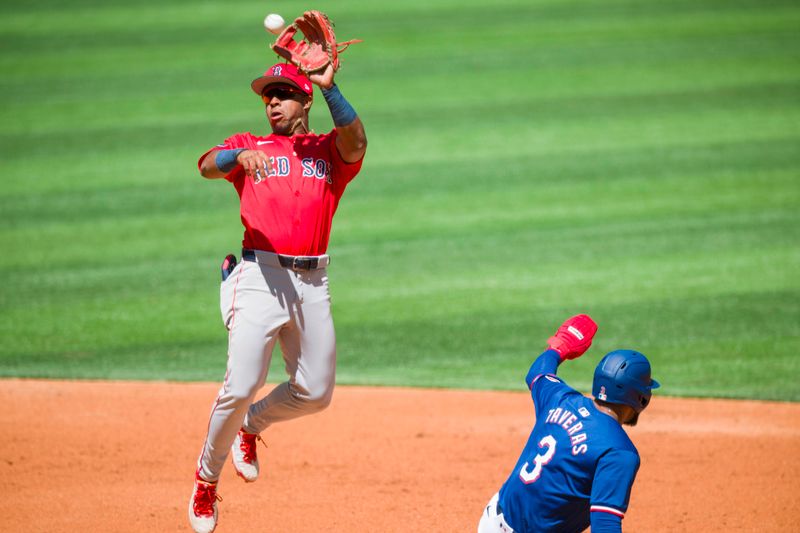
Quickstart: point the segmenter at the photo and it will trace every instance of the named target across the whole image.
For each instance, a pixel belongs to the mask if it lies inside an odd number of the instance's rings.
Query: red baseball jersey
[[[255,136],[248,132],[232,135],[223,143],[205,152],[198,161],[198,167],[211,150],[241,148],[263,150],[269,157],[274,172],[255,180],[247,177],[242,166],[238,165],[224,177],[234,185],[240,198],[241,219],[245,229],[242,247],[290,255],[323,255],[327,250],[333,217],[345,188],[360,170],[363,159],[353,163],[347,163],[341,157],[335,145],[336,129],[329,133],[283,136],[272,134],[265,137]]]

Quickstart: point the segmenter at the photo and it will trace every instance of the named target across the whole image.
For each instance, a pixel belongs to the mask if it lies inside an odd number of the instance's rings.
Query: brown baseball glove
[[[276,53],[297,66],[300,71],[307,75],[324,69],[331,63],[335,72],[339,69],[339,64],[338,54],[342,52],[351,44],[363,41],[356,39],[337,44],[334,32],[334,25],[326,15],[319,11],[312,10],[304,12],[303,16],[296,18],[294,22],[283,30],[271,47]],[[302,37],[299,41],[295,40],[295,35],[300,31]]]

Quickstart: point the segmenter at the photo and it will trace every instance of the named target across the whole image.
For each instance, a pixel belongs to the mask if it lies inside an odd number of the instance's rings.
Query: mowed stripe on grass
[[[500,1],[487,19],[479,2],[410,2],[389,6],[330,1],[314,6],[330,13],[341,37],[365,39],[346,53],[338,82],[366,124],[371,145],[362,172],[345,195],[334,223],[331,275],[339,349],[339,382],[348,383],[518,389],[528,365],[551,332],[569,315],[588,311],[601,327],[590,354],[562,369],[567,380],[586,391],[591,369],[605,351],[622,346],[644,350],[668,394],[797,400],[800,339],[798,261],[800,73],[796,35],[800,10],[793,2],[666,1],[617,1],[595,6],[569,1]],[[0,290],[0,376],[221,380],[225,365],[225,336],[217,311],[218,262],[242,239],[235,193],[228,184],[201,180],[193,165],[202,152],[235,131],[266,132],[261,103],[249,92],[249,81],[274,59],[260,25],[264,5],[247,1],[236,8],[172,0],[145,8],[129,3],[4,5],[0,40],[4,45],[0,136],[6,171],[0,195],[0,271],[7,281]],[[317,132],[332,126],[320,97],[311,114]],[[288,1],[269,7],[289,18],[296,8]],[[282,363],[276,354],[270,379],[283,379]]]

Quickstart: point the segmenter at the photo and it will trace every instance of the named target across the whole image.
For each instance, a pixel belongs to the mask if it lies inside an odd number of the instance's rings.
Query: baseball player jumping
[[[330,403],[334,386],[336,349],[326,268],[330,258],[326,254],[333,216],[345,188],[360,170],[368,141],[361,121],[334,82],[334,65],[307,76],[291,63],[274,64],[250,86],[263,101],[272,134],[261,137],[246,132],[233,135],[201,156],[198,163],[201,175],[210,179],[223,178],[233,184],[239,196],[244,235],[242,257],[221,285],[221,314],[229,333],[227,373],[211,412],[207,437],[199,457],[194,488],[189,505],[189,522],[196,533],[210,533],[217,525],[216,485],[229,452],[238,475],[250,483],[260,474],[255,444],[258,435],[272,424],[320,411]],[[312,83],[319,86],[332,114],[335,130],[320,135],[309,132],[308,114],[313,101]],[[255,395],[264,384],[275,342],[280,342],[289,379],[254,403]]]
[[[534,361],[525,378],[534,403],[536,421],[527,443],[509,477],[485,508],[478,526],[478,533],[580,532],[591,526],[592,533],[620,532],[622,519],[627,509],[632,487],[640,462],[638,452],[621,425],[635,425],[640,414],[650,402],[651,390],[660,385],[652,379],[649,361],[643,354],[630,350],[616,350],[605,355],[595,369],[592,391],[594,402],[568,386],[556,375],[558,365],[565,360],[579,358],[589,347],[598,327],[589,316],[579,315],[567,320],[548,341],[549,348]]]

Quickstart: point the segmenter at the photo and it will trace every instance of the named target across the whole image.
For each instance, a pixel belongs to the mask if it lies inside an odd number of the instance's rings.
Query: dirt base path
[[[251,485],[239,480],[228,463],[220,483],[220,519],[217,533],[260,532],[474,532],[483,506],[509,473],[528,435],[533,420],[531,404],[526,393],[339,387],[328,411],[273,427],[264,434],[270,450],[260,449],[263,478]],[[186,515],[196,457],[201,447],[217,384],[1,380],[0,385],[0,472],[4,488],[0,504],[4,532],[156,532],[189,531]],[[643,459],[624,526],[628,532],[792,531],[800,524],[800,404],[656,398],[637,426],[628,430]]]

